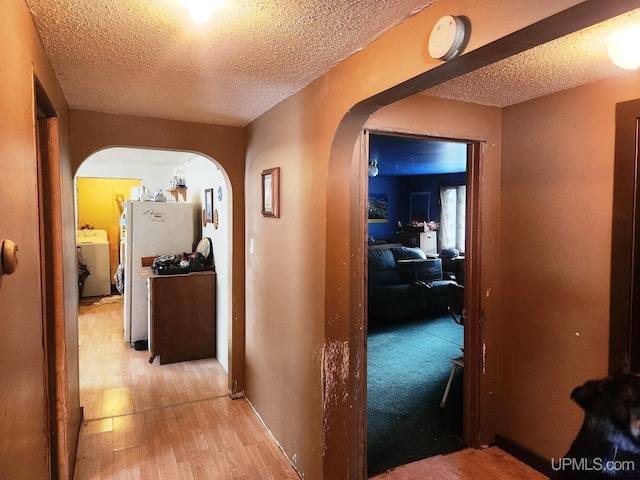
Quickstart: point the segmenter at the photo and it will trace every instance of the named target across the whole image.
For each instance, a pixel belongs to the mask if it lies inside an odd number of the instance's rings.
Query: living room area
[[[368,131],[369,161],[368,287],[367,384],[367,459],[369,477],[416,460],[460,450],[466,446],[463,440],[463,369],[462,350],[464,342],[463,307],[465,235],[467,144],[460,141],[445,141],[424,136]]]

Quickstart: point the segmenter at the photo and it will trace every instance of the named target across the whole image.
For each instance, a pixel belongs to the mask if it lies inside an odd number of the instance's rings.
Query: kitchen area
[[[226,371],[228,352],[227,338],[230,310],[230,284],[231,206],[225,174],[211,160],[190,152],[175,152],[117,147],[101,151],[89,157],[78,170],[76,177],[76,210],[78,230],[77,245],[80,305],[122,301],[123,315],[122,340],[134,349],[151,351],[150,361],[159,356],[159,364],[215,356]],[[209,264],[202,272],[190,273],[189,259],[181,272],[154,270],[153,259],[174,254],[178,266],[182,254],[190,254],[193,259],[205,238]],[[177,340],[182,334],[182,353],[176,356],[170,347],[155,345],[151,338],[163,336],[170,345],[178,344]],[[168,325],[167,314],[172,308],[176,313],[171,317],[176,324],[168,334],[154,326],[162,316],[164,326]],[[194,288],[202,291],[195,306],[192,301]],[[198,346],[198,339],[210,339],[205,346]],[[175,286],[186,282],[198,284],[181,288]],[[163,284],[172,284],[165,290]],[[210,323],[203,319],[216,319]]]

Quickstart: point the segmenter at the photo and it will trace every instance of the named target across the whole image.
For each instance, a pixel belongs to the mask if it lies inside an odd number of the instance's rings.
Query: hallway
[[[105,297],[101,305],[80,306],[78,319],[81,403],[85,418],[81,427],[74,480],[296,480],[300,478],[245,400],[231,400],[226,391],[226,374],[215,358],[160,366],[157,360],[150,365],[148,351],[136,351],[124,344],[122,332],[122,303],[109,303],[118,297]],[[518,479],[541,480],[545,477],[495,447],[484,450],[468,449],[448,455],[441,455],[403,466],[375,477],[381,480],[412,478],[440,480]]]
[[[164,365],[150,364],[148,351],[135,351],[124,343],[122,333],[122,303],[112,304],[81,306],[79,312],[80,395],[85,419],[82,423],[76,463],[75,480],[131,479],[149,480],[232,479],[254,479],[295,480],[299,478],[249,405],[245,400],[231,400],[226,391],[226,373],[215,359],[210,359]]]

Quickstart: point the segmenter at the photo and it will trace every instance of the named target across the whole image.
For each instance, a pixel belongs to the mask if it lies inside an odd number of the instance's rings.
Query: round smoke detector
[[[435,25],[430,35],[428,46],[429,53],[432,58],[448,61],[461,53],[461,48],[465,39],[465,25],[461,18],[456,16],[447,15],[439,19]]]

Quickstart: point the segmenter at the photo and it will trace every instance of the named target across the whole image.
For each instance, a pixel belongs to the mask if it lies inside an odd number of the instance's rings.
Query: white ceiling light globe
[[[204,24],[208,22],[214,10],[223,4],[223,0],[187,0],[188,7],[191,19],[198,24]]]
[[[612,62],[619,67],[628,70],[636,70],[640,69],[640,25],[636,25],[614,33],[608,37],[607,44],[607,48],[608,54]]]

